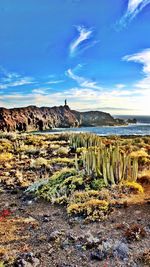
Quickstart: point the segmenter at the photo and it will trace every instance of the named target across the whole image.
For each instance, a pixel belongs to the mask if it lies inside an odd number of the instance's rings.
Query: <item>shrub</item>
[[[21,170],[17,169],[15,174],[16,178],[19,178],[17,179],[21,182],[23,179],[23,172]]]
[[[69,148],[67,147],[61,147],[57,150],[57,154],[60,155],[67,155],[69,152]]]
[[[148,157],[148,155],[146,151],[142,149],[140,150],[131,152],[130,155],[131,158],[137,158],[144,157]]]
[[[146,236],[146,232],[144,228],[140,225],[136,224],[133,224],[132,226],[128,228],[125,232],[125,237],[126,237],[128,241],[136,241],[140,240]]]
[[[62,146],[67,144],[67,142],[63,140],[59,141],[61,140],[54,140],[56,141],[52,141],[48,144],[55,144],[62,145]]]
[[[12,143],[8,140],[7,139],[3,139],[0,143],[0,152],[4,152],[2,151],[8,152],[12,151],[13,147]]]
[[[39,153],[39,149],[36,147],[32,145],[23,145],[25,144],[22,145],[18,148],[17,149],[18,152],[22,152],[26,154],[34,154]]]
[[[55,150],[60,148],[60,145],[56,144],[52,144],[51,143],[50,148]]]
[[[84,147],[80,147],[82,148],[77,148],[76,151],[76,153],[86,152],[86,148]]]
[[[122,186],[124,187],[124,186],[128,188],[132,191],[136,193],[136,192],[143,193],[144,191],[143,187],[138,183],[136,182],[130,182],[129,181],[125,182]]]
[[[15,133],[9,133],[1,132],[0,134],[0,138],[5,138],[9,140],[16,140],[17,136],[17,134]]]
[[[65,200],[66,203],[66,199],[71,193],[72,192],[78,189],[82,186],[83,182],[83,178],[79,175],[77,173],[75,169],[64,168],[64,169],[53,174],[49,180],[45,183],[39,186],[38,186],[35,184],[35,193],[40,196],[47,200],[52,202],[53,203],[64,202],[61,200]],[[30,186],[29,190],[32,191],[30,190],[34,191]]]
[[[94,179],[91,184],[91,187],[95,190],[101,190],[102,188],[106,187],[105,183],[103,179]]]
[[[50,168],[50,165],[48,160],[41,157],[36,159],[31,159],[30,167],[33,168],[37,168],[37,169],[42,167],[43,166]]]
[[[3,162],[11,160],[13,157],[12,153],[3,152],[5,153],[1,153],[0,156],[0,162]]]
[[[54,164],[55,163],[67,163],[65,164],[69,163],[73,163],[74,161],[74,159],[66,158],[54,158],[49,161]]]
[[[37,145],[42,146],[44,143],[45,136],[39,135],[28,135],[26,138],[26,144],[28,145],[32,145],[36,146]]]
[[[67,207],[67,211],[69,215],[74,215],[83,216],[83,217],[92,221],[99,220],[104,220],[108,212],[109,208],[109,204],[108,202],[104,200],[95,199],[91,199],[83,203],[79,203],[77,204],[75,203],[71,204]]]
[[[109,198],[108,193],[108,191],[107,190],[103,191],[89,190],[85,191],[77,191],[72,194],[70,198],[69,203],[83,203],[90,200],[91,199],[107,200]]]
[[[39,188],[48,183],[48,179],[40,179],[42,180],[37,181],[29,186],[26,190],[25,192],[28,193],[36,193],[39,189]]]
[[[146,250],[145,250],[141,256],[140,255],[139,261],[143,263],[147,266],[150,266],[150,249]]]

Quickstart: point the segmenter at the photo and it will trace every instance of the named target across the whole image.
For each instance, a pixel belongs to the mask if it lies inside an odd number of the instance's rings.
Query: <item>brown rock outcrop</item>
[[[52,108],[48,107],[41,107],[41,108],[34,106],[28,106],[28,107],[8,109],[4,108],[0,108],[0,130],[9,132],[14,131],[41,131],[53,128],[57,128],[62,127],[60,128],[87,126],[113,125],[117,124],[115,120],[110,114],[98,111],[80,112],[71,110],[66,104],[65,106],[53,107]]]

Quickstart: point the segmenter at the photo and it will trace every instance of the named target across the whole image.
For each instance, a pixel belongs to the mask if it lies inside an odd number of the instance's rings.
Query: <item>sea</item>
[[[127,120],[127,119],[131,119],[135,118],[137,121],[137,123],[135,124],[129,124],[125,126],[108,126],[90,127],[70,128],[56,128],[45,132],[48,133],[52,133],[71,132],[84,132],[93,133],[102,136],[119,135],[124,136],[128,135],[139,136],[139,135],[146,136],[150,135],[150,116],[128,116],[130,115],[118,116],[118,115],[113,117],[118,118],[119,118]]]

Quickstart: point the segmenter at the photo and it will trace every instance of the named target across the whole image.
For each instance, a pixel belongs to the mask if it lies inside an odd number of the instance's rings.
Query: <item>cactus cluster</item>
[[[83,147],[87,148],[95,146],[101,146],[102,144],[102,142],[98,135],[86,133],[81,133],[79,134],[71,134],[69,139],[70,143],[70,146],[76,150],[78,148]]]
[[[97,137],[94,135],[82,134],[76,135],[72,137],[72,144],[75,148],[83,146],[87,148],[81,154],[81,159],[83,163],[84,173],[90,176],[103,179],[106,186],[113,184],[118,184],[126,180],[132,181],[136,181],[138,174],[138,159],[134,158],[134,159],[128,154],[126,152],[122,152],[119,146],[120,145],[116,143],[113,145],[108,146],[103,144],[99,137]],[[75,161],[76,169],[79,169],[77,156],[76,154]]]

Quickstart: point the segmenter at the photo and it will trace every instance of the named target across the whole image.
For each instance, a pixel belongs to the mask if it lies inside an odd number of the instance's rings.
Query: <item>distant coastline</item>
[[[125,120],[131,119],[135,118],[137,121],[137,123],[150,123],[150,115],[113,115],[114,118],[119,118]]]

